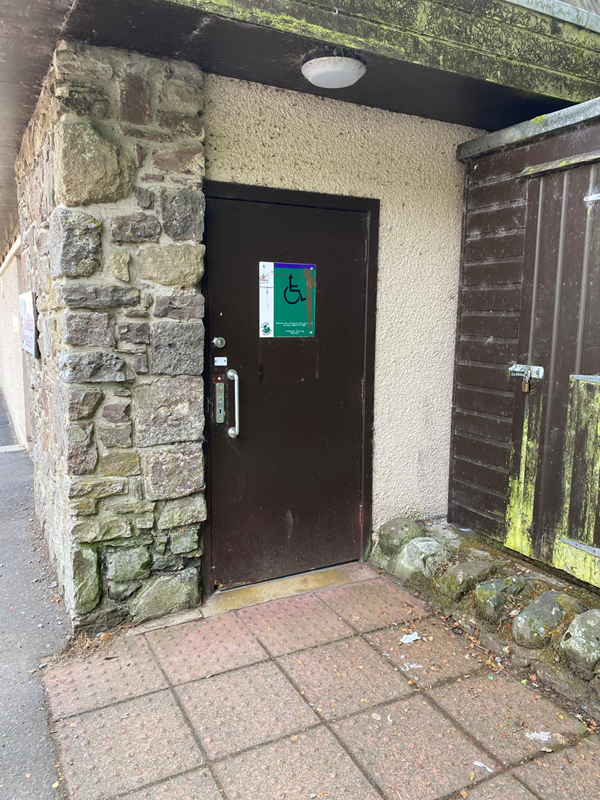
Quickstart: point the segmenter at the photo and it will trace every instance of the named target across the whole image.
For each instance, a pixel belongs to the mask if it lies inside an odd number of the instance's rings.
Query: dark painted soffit
[[[514,89],[506,86],[361,50],[354,50],[367,63],[367,74],[353,87],[333,92],[315,89],[301,76],[300,67],[307,54],[324,52],[328,45],[325,41],[200,11],[187,5],[165,0],[114,0],[78,0],[67,22],[65,36],[99,45],[139,51],[153,56],[183,59],[199,64],[205,71],[308,93],[333,97],[349,102],[491,130],[495,130],[536,115],[571,105],[567,100]]]
[[[564,92],[535,92],[473,77],[472,59],[489,56],[493,67],[500,55],[486,52],[488,41],[498,51],[497,41],[484,26],[502,25],[508,36],[522,36],[531,13],[497,0],[398,0],[392,5],[386,0],[346,0],[343,13],[336,14],[333,0],[310,2],[303,0],[76,0],[60,35],[97,44],[198,63],[205,71],[309,93],[327,95],[350,102],[493,130],[570,105],[568,91],[588,92],[597,86],[573,71],[558,82]],[[11,74],[12,82],[0,86],[0,118],[4,135],[0,149],[0,251],[5,248],[16,221],[16,198],[11,171],[20,139],[29,118],[65,14],[72,0],[0,0],[5,9],[0,45],[8,56],[1,66]],[[449,72],[429,65],[448,56],[445,49],[456,42],[431,40],[424,56],[421,43],[428,37],[405,34],[415,46],[409,57],[404,50],[400,59],[397,42],[391,50],[385,37],[404,36],[403,26],[414,23],[415,5],[424,6],[439,26],[447,16],[455,25],[455,36],[463,36],[468,8],[488,14],[481,29],[479,16],[474,31],[486,30]],[[366,44],[352,49],[367,62],[367,74],[355,87],[330,93],[315,89],[302,78],[299,67],[308,53],[321,53],[340,43],[340,26],[351,33],[349,41]],[[600,36],[579,47],[577,29],[572,26],[555,35],[558,51],[585,50],[587,61],[582,73],[590,69],[589,59],[600,58]],[[546,33],[536,34],[547,58],[553,59],[554,38]],[[375,31],[369,41],[356,34],[364,31],[364,23]],[[557,72],[542,68],[542,77],[555,82]],[[365,21],[358,12],[367,9],[374,19]],[[275,13],[284,6],[288,8],[288,17]],[[538,69],[535,59],[531,58],[531,70]],[[324,24],[316,25],[311,14]]]

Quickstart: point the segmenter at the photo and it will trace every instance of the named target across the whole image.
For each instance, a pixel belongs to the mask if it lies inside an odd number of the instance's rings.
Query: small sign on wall
[[[259,338],[315,337],[316,275],[316,265],[281,262],[259,262]]]
[[[36,314],[34,293],[30,291],[23,294],[19,295],[19,299],[21,344],[22,350],[36,357],[38,356],[37,337]]]

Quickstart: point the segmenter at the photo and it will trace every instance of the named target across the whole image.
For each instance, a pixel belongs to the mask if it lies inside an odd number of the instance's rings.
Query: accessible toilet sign
[[[259,262],[259,338],[315,337],[316,286],[316,265],[281,262]]]

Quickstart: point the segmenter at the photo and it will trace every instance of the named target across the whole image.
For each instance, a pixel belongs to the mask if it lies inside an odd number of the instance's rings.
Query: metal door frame
[[[361,495],[360,513],[360,539],[361,561],[365,554],[369,542],[372,517],[372,495],[375,339],[379,219],[380,200],[376,199],[334,195],[206,180],[204,184],[205,199],[227,199],[240,201],[313,208],[363,212],[368,216],[367,250],[365,257],[366,268],[363,365]],[[211,596],[214,586],[212,575],[212,550],[211,441],[210,410],[210,342],[207,334],[205,340],[204,380],[205,394],[205,440],[204,447],[207,518],[203,527],[202,583],[205,597]],[[202,277],[201,287],[205,300],[205,332],[209,329],[211,307],[206,276]],[[208,246],[205,229],[204,242]]]

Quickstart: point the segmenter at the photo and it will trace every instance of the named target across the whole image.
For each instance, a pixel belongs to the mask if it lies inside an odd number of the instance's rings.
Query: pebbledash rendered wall
[[[423,518],[447,515],[448,474],[457,297],[460,265],[464,171],[456,159],[456,146],[477,134],[474,129],[207,74],[205,80],[206,176],[211,179],[298,190],[377,198],[381,200],[376,336],[373,490],[373,520],[375,528],[395,515]]]
[[[203,299],[198,290],[203,270],[203,176],[202,77],[195,65],[150,59],[111,50],[60,44],[35,113],[25,135],[17,167],[22,254],[28,286],[37,296],[40,359],[28,357],[32,394],[36,501],[67,604],[77,626],[113,625],[127,619],[144,619],[198,603],[202,547],[201,524],[206,516],[203,457]]]

